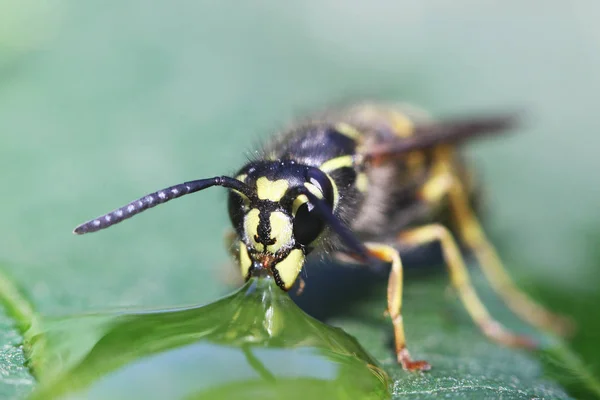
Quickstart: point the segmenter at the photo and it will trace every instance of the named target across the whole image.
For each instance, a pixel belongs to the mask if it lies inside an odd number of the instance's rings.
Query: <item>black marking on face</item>
[[[276,268],[272,268],[271,271],[274,279],[276,283],[282,290],[287,291],[287,290],[283,281],[280,276],[279,272]]]
[[[277,203],[270,201],[266,200],[258,202],[259,216],[259,224],[257,230],[258,235],[254,238],[256,242],[263,244],[265,247],[276,243],[277,239],[271,237],[271,228],[270,219],[271,213],[279,209],[279,205]]]

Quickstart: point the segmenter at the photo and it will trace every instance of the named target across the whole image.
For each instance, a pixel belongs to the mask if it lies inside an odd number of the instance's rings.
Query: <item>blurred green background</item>
[[[600,91],[600,2],[442,1],[354,2],[334,1],[275,2],[143,1],[1,0],[0,13],[0,259],[12,277],[29,293],[37,308],[47,314],[60,314],[127,306],[156,306],[209,302],[227,291],[230,271],[222,238],[228,224],[223,191],[213,190],[156,209],[110,231],[77,238],[70,233],[75,225],[150,191],[182,181],[236,171],[254,145],[282,127],[291,117],[338,102],[371,98],[415,103],[441,116],[500,110],[525,109],[527,118],[517,135],[471,146],[468,151],[486,181],[489,212],[486,226],[513,274],[526,288],[556,309],[574,315],[582,328],[571,344],[587,364],[599,372],[600,350],[595,342],[600,326],[597,310],[600,305],[600,177],[598,100]],[[29,388],[32,380],[6,367],[0,375],[17,387]],[[4,343],[18,340],[6,326]]]

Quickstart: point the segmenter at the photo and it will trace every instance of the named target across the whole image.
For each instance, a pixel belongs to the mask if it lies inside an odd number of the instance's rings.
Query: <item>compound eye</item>
[[[315,240],[321,234],[325,227],[325,223],[321,217],[309,202],[305,195],[300,195],[294,201],[293,211],[294,219],[294,228],[293,228],[295,240],[302,245],[307,246]],[[330,178],[322,171],[316,168],[311,168],[306,171],[305,177],[306,181],[305,186],[318,197],[323,199],[333,211],[334,204],[334,190]]]
[[[307,246],[317,238],[323,230],[325,225],[323,221],[311,205],[306,201],[296,209],[293,222],[293,233],[296,242],[304,246]],[[302,201],[302,198],[306,199],[306,196],[301,196],[295,201]]]

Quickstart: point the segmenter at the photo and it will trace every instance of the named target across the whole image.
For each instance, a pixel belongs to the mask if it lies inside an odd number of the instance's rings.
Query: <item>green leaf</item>
[[[318,398],[347,398],[349,394],[335,393],[320,380],[287,382],[291,370],[280,376],[281,366],[272,368],[284,360],[303,366],[296,373],[305,374],[308,368],[318,375],[328,376],[332,367],[325,367],[324,362],[344,365],[334,387],[344,387],[354,394],[368,383],[361,377],[371,373],[351,360],[359,357],[370,365],[376,363],[352,340],[333,329],[306,318],[274,284],[248,286],[238,293],[205,307],[155,312],[96,314],[54,319],[40,318],[28,308],[27,302],[6,278],[1,280],[2,298],[21,328],[29,327],[25,335],[25,345],[30,367],[41,383],[36,399],[63,398],[72,392],[86,393],[87,398],[101,398],[110,393],[111,398],[129,397],[147,391],[145,399],[170,385],[161,383],[156,389],[144,379],[136,386],[136,377],[159,375],[175,385],[170,390],[186,398],[198,388],[214,383],[220,359],[231,374],[222,371],[220,375],[228,380],[217,398],[227,398],[223,390],[236,391],[238,375],[242,385],[249,372],[239,368],[249,364],[232,356],[232,345],[246,352],[248,344],[267,367],[269,380],[261,373],[257,382],[247,381],[251,392],[262,398],[273,390],[272,384],[263,388],[255,385],[274,379],[282,388],[306,384]],[[445,279],[437,275],[422,276],[407,286],[405,303],[412,305],[405,313],[410,348],[415,356],[425,358],[434,365],[433,371],[425,373],[407,373],[397,365],[388,339],[391,325],[378,311],[385,309],[384,286],[357,301],[348,301],[346,317],[330,321],[354,334],[380,361],[392,378],[394,398],[426,398],[434,394],[442,394],[447,398],[467,398],[498,397],[514,399],[537,398],[570,399],[560,387],[543,376],[541,364],[530,354],[490,343],[474,326],[456,315],[448,315],[450,299],[445,291]],[[311,348],[330,349],[337,355],[332,358],[323,352],[325,359],[312,361]],[[563,349],[562,360],[573,363],[574,356]],[[354,354],[346,361],[340,360],[340,354]],[[280,353],[265,352],[265,346],[274,348]],[[545,338],[554,343],[551,348],[558,349],[558,342]],[[362,288],[375,288],[362,281]],[[195,363],[185,362],[192,354]],[[196,376],[208,376],[205,383]],[[251,361],[251,371],[256,370]]]
[[[390,349],[391,341],[390,322],[372,312],[385,309],[385,287],[369,292],[369,299],[353,306],[349,317],[335,318],[332,322],[354,335],[380,361],[394,380],[393,392],[396,399],[427,399],[441,396],[445,398],[468,399],[494,398],[513,399],[547,398],[557,399],[570,398],[552,377],[546,375],[537,354],[521,350],[512,349],[490,342],[469,319],[456,298],[449,294],[447,277],[435,273],[430,276],[408,276],[409,282],[406,286],[404,306],[404,321],[407,333],[407,344],[414,358],[427,360],[433,367],[430,372],[418,374],[407,373],[399,368]],[[512,318],[505,318],[506,312],[489,294],[489,290],[479,290],[484,294],[493,315],[497,315],[514,330],[532,334],[548,346],[557,346],[553,339],[528,330]]]
[[[28,394],[35,382],[28,369],[25,365],[25,358],[21,346],[22,337],[20,332],[15,328],[13,320],[2,312],[0,316],[0,398],[12,399],[13,398],[22,398]]]
[[[354,339],[340,330],[321,323],[303,313],[275,283],[272,278],[251,280],[239,291],[207,306],[166,310],[96,314],[42,321],[25,333],[27,353],[31,355],[31,367],[41,383],[31,399],[55,399],[81,397],[88,399],[127,398],[161,399],[165,397],[183,399],[304,398],[308,392],[314,398],[343,399],[358,398],[374,400],[388,398],[388,381],[384,372],[376,367],[377,362],[364,351]]]
[[[41,383],[34,399],[67,398],[71,392],[83,394],[88,398],[126,398],[144,393],[143,398],[149,398],[166,389],[186,399],[201,387],[205,397],[207,385],[219,383],[211,397],[226,398],[233,393],[252,393],[263,398],[274,390],[272,381],[280,386],[279,393],[287,387],[309,388],[317,398],[347,398],[372,384],[363,377],[366,373],[375,384],[380,381],[365,366],[376,364],[352,339],[333,329],[305,317],[281,290],[268,280],[257,286],[248,284],[240,292],[205,307],[155,312],[129,312],[93,314],[67,318],[40,318],[28,308],[27,302],[6,278],[1,280],[2,298],[21,328],[29,327],[25,334],[25,345],[30,367]],[[446,398],[466,398],[499,397],[511,399],[540,398],[564,399],[571,398],[556,384],[543,375],[542,366],[533,354],[506,348],[490,342],[464,317],[464,312],[449,313],[458,304],[447,295],[445,278],[435,274],[418,277],[407,286],[405,315],[410,347],[414,356],[426,358],[435,368],[429,373],[408,373],[399,367],[391,350],[390,323],[379,311],[385,309],[385,288],[363,281],[359,288],[373,291],[345,303],[347,311],[330,322],[349,330],[380,361],[392,378],[394,398],[426,398],[440,393]],[[550,338],[538,336],[547,341],[560,359],[583,372],[576,357]],[[244,380],[260,371],[248,359],[247,350],[261,359],[258,365],[266,365],[266,376],[260,372],[257,380]],[[316,380],[317,376],[329,376],[331,369],[341,368],[333,386],[322,386],[331,378]],[[155,388],[147,379],[158,374],[166,380]],[[333,297],[331,304],[323,303],[322,312],[341,300]],[[316,374],[312,380],[300,380],[309,370]],[[249,392],[240,392],[236,385],[247,385]],[[331,392],[336,388],[344,388],[350,392]],[[241,353],[236,356],[231,351],[239,346]],[[300,374],[297,379],[287,381],[293,373]],[[284,368],[286,359],[295,369]]]
[[[346,100],[370,97],[415,103],[442,115],[524,107],[530,117],[519,135],[472,148],[471,154],[484,179],[489,201],[488,226],[510,271],[521,285],[558,311],[574,316],[580,329],[567,344],[541,356],[496,347],[480,335],[454,300],[442,299],[445,277],[409,280],[405,302],[408,342],[414,356],[429,359],[435,368],[424,376],[405,374],[393,363],[390,323],[383,318],[382,286],[361,302],[339,307],[331,322],[345,326],[398,380],[393,390],[428,397],[421,389],[455,391],[492,387],[496,398],[500,387],[542,396],[547,389],[559,394],[558,381],[576,398],[599,398],[600,348],[597,343],[599,296],[597,237],[599,195],[596,172],[600,169],[597,105],[599,54],[594,11],[549,3],[541,16],[538,5],[500,2],[476,6],[459,0],[458,5],[396,3],[388,9],[335,2],[299,2],[280,7],[188,1],[158,3],[150,9],[143,0],[101,3],[58,0],[37,5],[15,0],[0,2],[0,179],[2,190],[0,213],[0,257],[10,277],[29,294],[36,311],[46,315],[74,314],[129,306],[149,308],[208,303],[229,291],[225,278],[238,272],[226,264],[221,234],[228,224],[223,193],[215,189],[156,209],[110,231],[77,239],[69,234],[78,223],[153,190],[179,182],[234,171],[245,159],[242,155],[259,138],[266,138],[294,115]],[[17,327],[33,314],[9,301],[8,311],[18,319],[0,315],[0,342],[4,359],[0,373],[0,397],[23,397],[35,383],[24,366]],[[490,297],[485,285],[479,285],[494,315],[515,330],[526,329]],[[307,279],[308,289],[315,284],[313,268]],[[544,379],[540,359],[550,372]],[[358,287],[348,293],[351,298],[362,291]],[[352,309],[356,317],[340,313]]]

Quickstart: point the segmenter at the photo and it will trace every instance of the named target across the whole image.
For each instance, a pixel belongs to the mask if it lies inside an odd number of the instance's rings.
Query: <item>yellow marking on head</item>
[[[293,227],[291,219],[285,214],[283,212],[275,211],[270,214],[269,219],[271,231],[271,237],[277,241],[273,244],[267,246],[267,251],[274,253],[284,247],[290,247],[292,239]]]
[[[352,126],[346,123],[339,123],[335,125],[335,127],[336,131],[345,136],[355,141],[358,141],[362,135],[362,133]]]
[[[364,172],[360,172],[357,176],[355,184],[357,189],[361,192],[366,192],[369,184],[367,174]]]
[[[346,167],[353,167],[354,163],[354,157],[351,155],[346,155],[331,159],[323,163],[319,168],[322,171],[327,173],[332,171],[338,169]]]
[[[397,136],[404,137],[409,137],[413,135],[414,131],[414,123],[409,117],[402,113],[397,111],[390,112],[390,116],[392,128]]]
[[[245,182],[246,178],[247,178],[247,174],[243,174],[236,176],[235,180],[236,178],[238,181]]]
[[[323,194],[320,189],[315,186],[315,185],[311,183],[305,182],[304,185],[311,193],[320,199],[323,199]]]
[[[292,205],[292,213],[294,216],[300,206],[305,203],[308,202],[308,198],[304,195],[299,195],[294,201]],[[339,198],[339,193],[338,188],[334,180],[327,174],[326,175],[329,180],[332,186],[333,192],[333,208],[336,209]],[[319,187],[311,183],[307,182],[303,184],[311,193],[321,199],[323,199],[324,195]]]
[[[298,209],[304,204],[308,202],[308,199],[306,195],[301,195],[295,198],[292,205],[292,215],[295,216],[297,212]]]
[[[259,217],[259,210],[255,208],[248,212],[244,220],[244,231],[248,239],[255,249],[262,251],[262,244],[257,242],[254,237],[258,235]]]
[[[239,247],[239,264],[241,271],[242,276],[245,278],[248,274],[248,272],[252,264],[246,245],[242,242],[240,242]]]
[[[256,182],[257,192],[258,198],[262,200],[270,200],[276,202],[280,200],[285,194],[289,186],[288,181],[284,179],[272,181],[265,177],[260,177]]]
[[[274,269],[275,268],[284,284],[285,290],[289,290],[293,285],[297,277],[303,266],[305,259],[304,253],[299,249],[293,249],[287,257],[275,265]]]
[[[339,199],[339,193],[338,188],[336,182],[328,175],[330,174],[326,174],[326,175],[330,181],[331,185],[333,189],[333,210],[331,211],[336,210]]]

